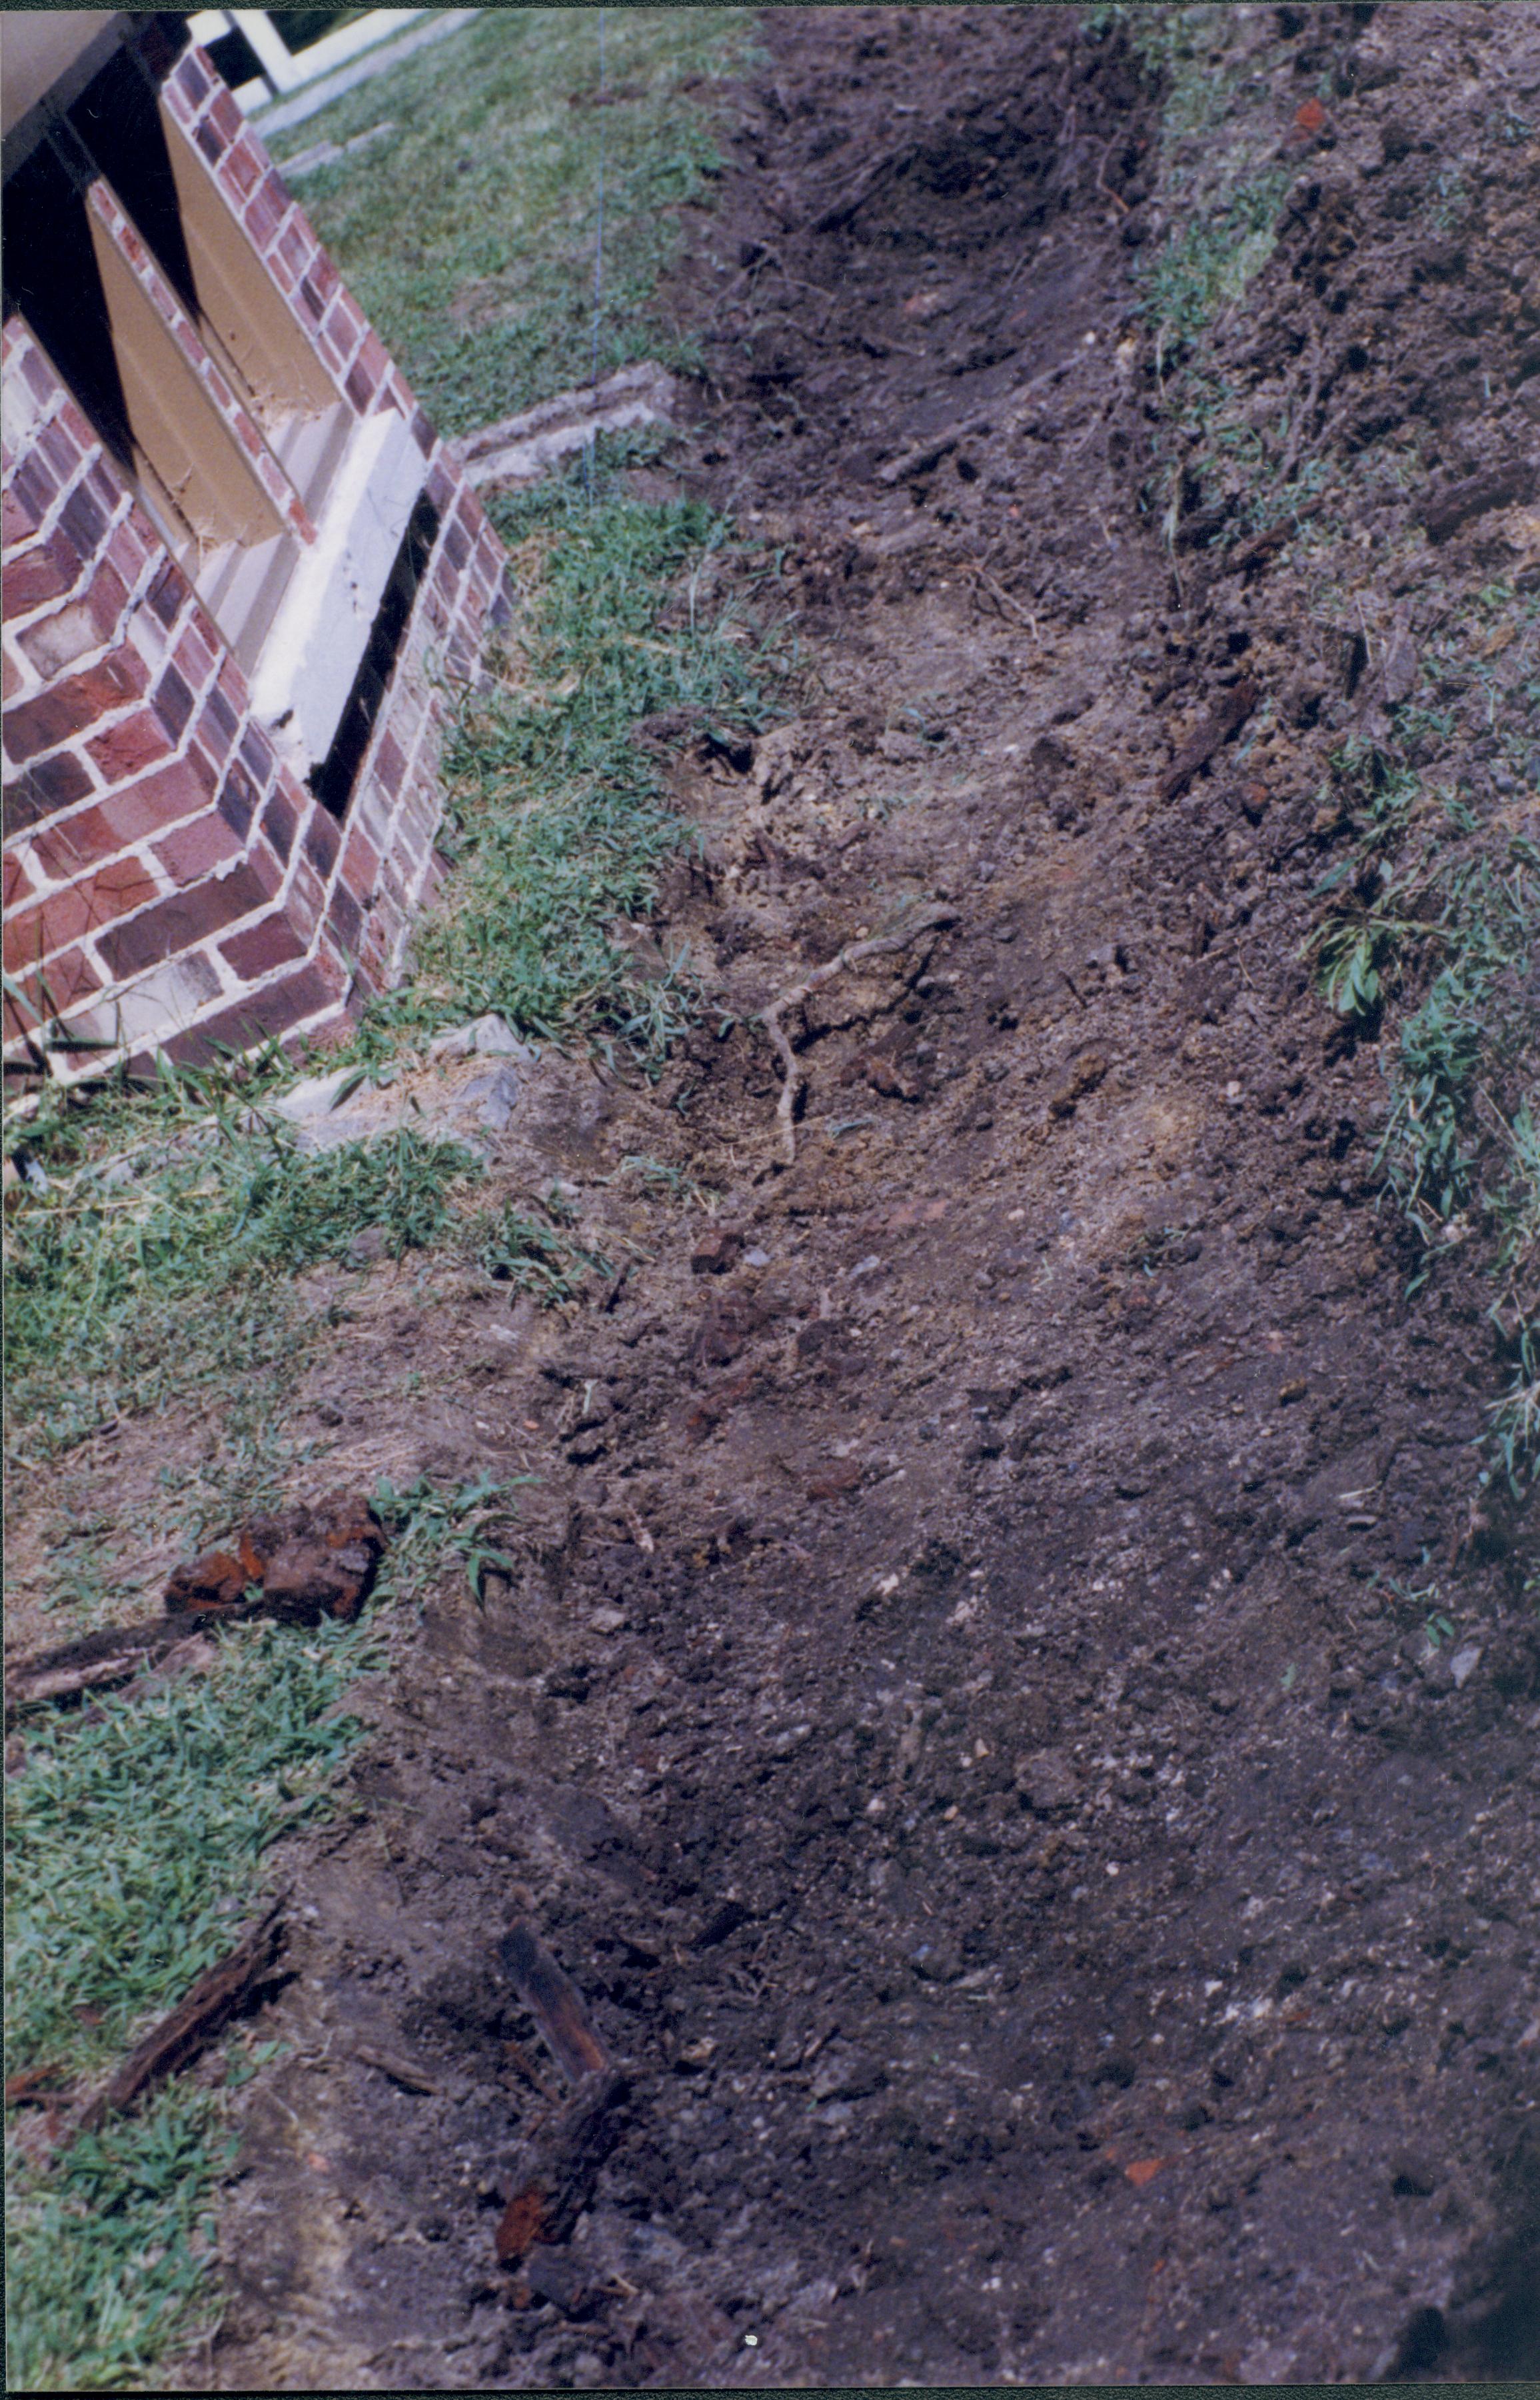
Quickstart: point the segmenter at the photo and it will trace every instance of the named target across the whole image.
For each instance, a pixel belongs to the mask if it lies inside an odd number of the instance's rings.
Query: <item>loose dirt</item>
[[[614,1303],[558,1318],[468,1282],[428,1311],[384,1268],[307,1388],[326,1479],[530,1470],[515,1574],[437,1602],[366,1702],[377,1729],[353,1770],[354,1813],[306,1854],[293,1912],[285,2060],[255,2082],[221,2241],[232,2305],[211,2366],[225,2387],[381,2388],[1344,2380],[1536,2371],[1535,1807],[1540,1657],[1521,1516],[1476,1503],[1477,1439],[1500,1380],[1480,1283],[1452,1257],[1419,1299],[1372,1162],[1382,1063],[1317,1001],[1299,954],[1330,835],[1316,824],[1325,755],[1353,722],[1352,672],[1288,549],[1237,566],[1210,529],[1170,550],[1139,501],[1164,435],[1135,272],[1149,225],[1159,104],[1120,34],[1052,10],[770,10],[758,80],[724,97],[731,164],[677,284],[708,361],[694,426],[664,465],[776,545],[804,652],[806,705],[752,749],[705,745],[673,770],[704,843],[652,934],[664,952],[688,940],[721,1004],[655,1094],[583,1069],[538,1145],[632,1263]],[[1229,370],[1292,412],[1308,457],[1417,416],[1446,481],[1538,442],[1507,278],[1535,137],[1483,143],[1484,112],[1540,87],[1540,23],[1530,9],[1256,9],[1251,106],[1284,130],[1328,79],[1326,123],[1302,128],[1281,241],[1227,335]],[[538,1930],[630,2080],[622,2123],[544,2299],[495,2263],[494,2232],[558,2081],[497,1957],[515,1918]],[[846,947],[897,932],[923,909],[950,919],[824,983],[786,1022],[806,1083],[789,1166],[774,1120],[782,1071],[756,1015]],[[1438,574],[1476,581],[1534,538],[1499,508],[1452,532]],[[1452,278],[1423,197],[1452,159],[1485,197]],[[1416,496],[1315,537],[1397,574]],[[605,1179],[642,1152],[719,1196],[707,1215]],[[1308,338],[1313,307],[1330,345],[1369,325],[1356,378]],[[1430,1577],[1459,1640],[1424,1635]]]

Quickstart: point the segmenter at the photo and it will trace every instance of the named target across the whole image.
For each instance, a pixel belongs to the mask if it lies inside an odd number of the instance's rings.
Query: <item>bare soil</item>
[[[614,1304],[545,1318],[470,1280],[423,1296],[383,1267],[306,1389],[323,1477],[531,1471],[515,1576],[440,1600],[366,1700],[377,1728],[353,1771],[354,1814],[305,1854],[291,1917],[294,1982],[272,2013],[291,2052],[254,2083],[222,2238],[230,2314],[205,2372],[227,2389],[1372,2380],[1540,2371],[1534,1900],[1540,1630],[1523,1596],[1533,1523],[1477,1499],[1478,1439],[1501,1378],[1477,1269],[1453,1255],[1421,1296],[1371,1162],[1383,1067],[1316,1000],[1298,953],[1329,845],[1316,787],[1363,695],[1295,552],[1227,566],[1226,536],[1169,553],[1138,502],[1165,436],[1134,272],[1149,225],[1159,103],[1116,32],[1093,41],[1069,11],[770,9],[759,79],[724,98],[732,163],[677,285],[708,357],[696,421],[667,470],[726,501],[779,550],[806,657],[802,714],[740,754],[704,744],[672,770],[705,841],[652,937],[690,943],[723,1003],[655,1093],[573,1065],[555,1105],[512,1129],[633,1261]],[[1486,138],[1494,92],[1521,116],[1540,86],[1540,20],[1524,7],[1256,10],[1254,108],[1281,126],[1334,75],[1323,138],[1303,135],[1282,241],[1226,337],[1228,370],[1298,413],[1310,455],[1336,456],[1414,417],[1436,481],[1536,447],[1532,323],[1505,305],[1537,147]],[[535,1926],[631,2080],[622,2124],[542,2298],[495,2262],[493,2233],[557,2082],[497,1954],[513,1918]],[[1428,557],[1410,492],[1315,538],[1416,611],[1522,554],[1521,510],[1486,511]],[[954,920],[829,980],[787,1021],[807,1082],[789,1165],[774,1125],[781,1070],[752,1015],[842,949],[945,903]],[[1452,272],[1423,199],[1451,158],[1481,198]],[[606,1178],[642,1152],[723,1195],[713,1218]],[[1213,711],[1233,729],[1173,792],[1172,762]],[[1434,1575],[1460,1641],[1431,1645],[1412,1600]]]

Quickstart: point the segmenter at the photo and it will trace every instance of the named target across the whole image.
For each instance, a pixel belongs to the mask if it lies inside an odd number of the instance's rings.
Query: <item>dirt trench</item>
[[[1316,787],[1355,706],[1346,665],[1286,552],[1231,566],[1211,527],[1170,552],[1141,505],[1164,436],[1135,272],[1156,194],[1159,93],[1111,33],[1055,10],[769,10],[758,79],[724,98],[731,165],[677,281],[707,361],[697,420],[667,470],[731,505],[780,549],[806,663],[802,713],[742,753],[704,743],[673,770],[705,844],[655,933],[691,943],[722,1003],[656,1095],[582,1069],[522,1135],[642,1249],[614,1303],[564,1322],[470,1286],[431,1313],[380,1289],[312,1380],[329,1472],[534,1468],[517,1575],[433,1607],[373,1710],[349,1817],[307,1852],[291,1916],[295,1980],[274,2015],[290,2054],[255,2083],[220,2244],[232,2299],[212,2373],[227,2388],[1356,2380],[1535,2373],[1535,1708],[1540,1680],[1525,1518],[1477,1507],[1475,1441],[1499,1377],[1477,1273],[1455,1258],[1418,1300],[1372,1162],[1382,1066],[1316,1000],[1299,955],[1325,845]],[[1281,125],[1332,75],[1331,121],[1301,138],[1291,215],[1230,337],[1233,371],[1284,393],[1323,454],[1420,412],[1445,479],[1535,433],[1518,319],[1468,302],[1500,274],[1535,145],[1479,145],[1481,93],[1540,88],[1532,11],[1253,9],[1254,107]],[[523,1918],[565,1967],[629,2083],[573,2230],[522,2277],[497,2264],[493,2238],[557,2084],[497,1948]],[[1474,143],[1491,188],[1454,302],[1408,189]],[[775,1122],[782,1070],[752,1015],[841,950],[926,919],[911,943],[859,961],[787,1016],[805,1083],[789,1164]],[[1334,280],[1376,329],[1370,382],[1324,375],[1303,318]],[[643,1152],[725,1196],[627,1219],[608,1175]],[[1330,529],[1345,554],[1398,555],[1416,494]],[[1460,1643],[1432,1645],[1407,1597],[1433,1561]],[[1445,576],[1492,573],[1492,517],[1455,534]]]

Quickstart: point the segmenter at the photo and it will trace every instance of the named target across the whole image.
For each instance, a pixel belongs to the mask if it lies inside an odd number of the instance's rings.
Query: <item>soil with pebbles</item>
[[[533,1468],[511,1577],[438,1601],[366,1703],[376,1728],[353,1769],[354,1813],[305,1853],[277,2031],[292,2047],[253,2086],[221,2241],[232,2301],[213,2367],[225,2386],[365,2388],[1356,2380],[1536,2371],[1535,1734],[1540,1689],[1531,1520],[1478,1497],[1476,1439],[1502,1380],[1473,1245],[1408,1301],[1408,1252],[1373,1166],[1382,1062],[1315,999],[1299,951],[1333,834],[1317,811],[1327,752],[1358,718],[1365,658],[1318,614],[1296,551],[1244,564],[1194,490],[1174,564],[1140,500],[1170,443],[1135,272],[1159,225],[1159,98],[1111,32],[1053,10],[770,10],[756,80],[726,98],[729,165],[677,285],[708,361],[696,419],[665,469],[732,505],[776,552],[806,659],[803,712],[754,744],[686,746],[672,772],[704,839],[653,933],[691,950],[720,1003],[655,1096],[574,1068],[536,1143],[630,1268],[618,1299],[555,1319],[467,1284],[425,1310],[384,1269],[307,1389],[328,1474]],[[1224,334],[1225,370],[1296,414],[1306,457],[1342,457],[1415,421],[1428,484],[1393,485],[1314,537],[1411,614],[1533,557],[1520,489],[1427,545],[1416,526],[1426,495],[1538,450],[1533,266],[1511,231],[1534,198],[1540,21],[1507,7],[1251,10],[1249,108],[1296,170],[1278,247]],[[536,1926],[632,2079],[622,2128],[544,2298],[496,2267],[492,2236],[550,2079],[495,1947],[511,1917]],[[787,1019],[807,1082],[789,1165],[773,1123],[781,1072],[752,1011],[925,904],[952,919],[829,980]],[[715,1216],[606,1180],[643,1152],[723,1195]],[[1425,198],[1452,161],[1476,197],[1455,266]],[[1171,767],[1214,711],[1233,730],[1181,779]],[[1460,771],[1502,780],[1472,721]],[[1326,125],[1294,130],[1300,102],[1326,89]],[[1424,1633],[1434,1582],[1455,1638]]]

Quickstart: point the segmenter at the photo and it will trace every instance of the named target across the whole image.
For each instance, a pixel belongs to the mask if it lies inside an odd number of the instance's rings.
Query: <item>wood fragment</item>
[[[875,956],[903,949],[925,934],[956,922],[960,912],[951,907],[934,906],[920,911],[902,933],[850,944],[833,959],[760,1012],[757,1021],[765,1026],[782,1065],[784,1080],[776,1112],[787,1165],[795,1164],[796,1141],[793,1112],[804,1079],[780,1021],[783,1013],[804,1002],[812,993],[838,975]]]
[[[566,2240],[591,2198],[600,2170],[618,2144],[623,2128],[620,2112],[631,2090],[626,2077],[618,2070],[588,2077],[571,2102],[540,2129],[523,2156],[496,2234],[496,2255],[500,2265],[517,2268],[538,2243],[558,2243]]]
[[[579,1995],[564,1971],[525,1923],[516,1922],[497,1944],[502,1964],[525,2005],[536,2018],[557,2062],[572,2081],[608,2070],[611,2061],[593,2028]]]
[[[1178,753],[1162,782],[1160,791],[1163,801],[1169,802],[1181,795],[1196,772],[1252,714],[1260,696],[1256,683],[1244,679],[1219,699]]]
[[[373,2067],[402,2088],[416,2094],[428,2095],[435,2093],[438,2087],[431,2076],[414,2063],[389,2052],[364,2044],[357,2044],[352,2054],[362,2064]]]
[[[950,430],[916,444],[879,470],[878,481],[890,486],[931,471],[949,452],[956,449],[961,437],[961,430]]]
[[[141,2041],[76,2122],[77,2133],[96,2132],[108,2116],[124,2110],[154,2085],[187,2064],[270,1974],[282,1943],[281,1909],[275,1902],[225,1957],[199,1977],[183,2001]]]
[[[107,1630],[14,1663],[6,1671],[5,1720],[7,1725],[27,1711],[126,1684],[145,1670],[169,1663],[188,1642],[185,1627],[156,1624],[142,1629]]]

